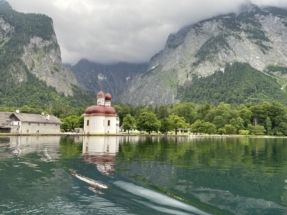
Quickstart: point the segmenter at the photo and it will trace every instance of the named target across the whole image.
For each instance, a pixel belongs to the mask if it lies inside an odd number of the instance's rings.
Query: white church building
[[[101,90],[97,95],[97,105],[93,105],[87,108],[84,115],[84,133],[87,134],[114,134],[119,133],[119,118],[116,113],[115,109],[111,106],[111,102],[112,96],[108,93],[105,95]]]

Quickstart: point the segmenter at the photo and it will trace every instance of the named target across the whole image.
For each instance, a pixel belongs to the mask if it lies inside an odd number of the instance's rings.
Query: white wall
[[[22,134],[59,134],[60,132],[60,126],[59,124],[41,123],[34,123],[22,122],[19,129],[19,133]]]
[[[86,133],[90,132],[90,117],[89,116],[85,116],[84,119],[84,133]],[[89,120],[89,124],[88,122]]]
[[[90,128],[89,133],[92,134],[102,133],[103,135],[105,132],[105,125],[104,127],[105,120],[105,116],[90,116]]]
[[[108,117],[110,116],[107,116],[105,121],[106,133],[117,133],[118,127],[117,125],[118,121],[116,119],[118,118],[114,116]],[[109,120],[110,122],[108,125]]]

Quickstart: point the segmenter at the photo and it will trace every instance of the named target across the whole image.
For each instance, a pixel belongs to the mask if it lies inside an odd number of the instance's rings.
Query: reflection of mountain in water
[[[83,157],[86,162],[93,163],[97,165],[97,168],[102,174],[107,175],[111,175],[115,172],[114,171],[115,156],[118,151],[119,145],[119,137],[113,136],[106,137],[104,136],[85,136],[83,139]]]

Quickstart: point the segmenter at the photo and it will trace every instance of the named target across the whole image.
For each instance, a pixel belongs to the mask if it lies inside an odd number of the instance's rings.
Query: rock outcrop
[[[48,87],[49,86],[55,87],[58,92],[64,93],[67,97],[67,95],[74,95],[71,88],[71,84],[77,85],[76,79],[71,70],[64,67],[62,63],[61,56],[60,48],[57,42],[56,36],[54,34],[50,40],[43,40],[42,38],[35,36],[30,39],[30,43],[24,47],[24,53],[21,58],[25,65],[27,66],[28,70],[41,80],[47,83]]]
[[[15,89],[15,87],[27,82],[29,74],[35,75],[39,80],[44,81],[47,85],[55,88],[57,92],[66,95],[73,96],[72,86],[77,85],[77,81],[72,71],[64,67],[62,64],[60,48],[54,31],[52,19],[42,14],[28,14],[20,13],[12,9],[8,2],[0,0],[0,85],[0,96],[10,91]]]

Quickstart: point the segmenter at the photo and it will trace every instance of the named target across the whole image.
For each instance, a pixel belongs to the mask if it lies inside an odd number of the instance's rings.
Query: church
[[[97,105],[93,105],[87,108],[84,115],[84,133],[89,135],[90,134],[114,134],[119,133],[119,118],[116,113],[115,109],[111,106],[111,101],[112,97],[109,93],[105,94],[101,91],[97,94]]]

